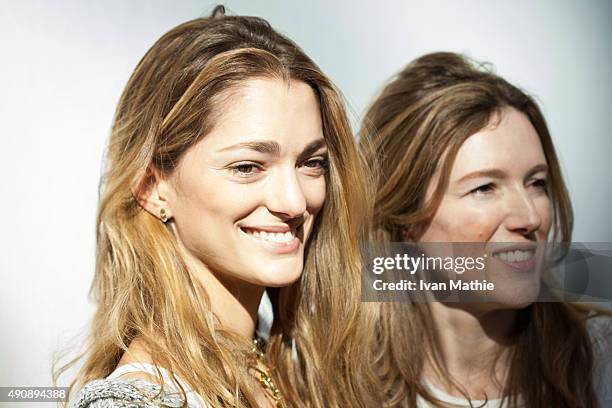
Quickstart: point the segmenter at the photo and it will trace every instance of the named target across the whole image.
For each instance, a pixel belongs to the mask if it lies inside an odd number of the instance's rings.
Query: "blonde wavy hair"
[[[84,364],[70,385],[71,392],[81,388],[86,382],[110,375],[135,336],[142,340],[156,365],[185,380],[211,406],[256,407],[251,378],[244,363],[252,343],[223,328],[213,313],[206,291],[189,272],[170,231],[158,219],[141,208],[133,194],[150,165],[167,174],[173,171],[183,154],[214,127],[222,97],[248,79],[263,77],[302,81],[310,85],[318,98],[329,156],[326,199],[306,248],[303,275],[294,285],[273,291],[274,319],[267,351],[268,364],[275,367],[275,380],[290,407],[361,407],[378,405],[376,379],[371,373],[367,358],[373,318],[360,309],[360,270],[358,241],[364,230],[362,220],[368,219],[368,179],[363,158],[356,147],[341,96],[330,81],[296,44],[274,31],[267,22],[257,17],[226,16],[222,7],[217,7],[212,16],[183,23],[162,36],[139,62],[120,98],[108,145],[107,166],[101,180],[97,227],[96,268],[91,294],[98,305],[83,352],[53,372],[54,384],[67,369],[84,360]]]

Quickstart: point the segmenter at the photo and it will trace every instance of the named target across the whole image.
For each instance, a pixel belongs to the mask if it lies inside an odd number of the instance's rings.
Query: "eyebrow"
[[[275,141],[263,140],[265,141],[257,141],[243,142],[228,146],[219,150],[219,152],[237,149],[246,149],[253,150],[260,153],[271,154],[276,156],[280,155],[281,149],[280,145]]]
[[[326,141],[322,138],[315,140],[307,145],[299,156],[297,161],[300,161],[306,158],[322,147],[326,146]]]
[[[460,178],[457,182],[458,183],[477,178],[486,178],[503,179],[508,175],[504,171],[497,169],[488,169],[470,173]],[[542,171],[547,172],[549,167],[543,163],[542,163],[535,166],[528,171],[526,178],[532,176],[532,175]]]
[[[262,141],[258,141],[242,142],[220,149],[219,152],[237,149],[249,149],[261,153],[279,156],[281,152],[281,147],[278,142],[269,140],[264,140]],[[314,152],[322,147],[326,145],[325,139],[321,138],[308,144],[300,154],[300,158],[311,155]]]

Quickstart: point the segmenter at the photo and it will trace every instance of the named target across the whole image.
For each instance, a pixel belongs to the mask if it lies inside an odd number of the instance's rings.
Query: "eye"
[[[492,193],[495,189],[495,185],[492,183],[489,183],[482,185],[470,191],[470,194],[479,195],[486,195]]]
[[[327,172],[329,166],[328,159],[324,157],[317,158],[313,158],[306,161],[301,165],[306,168],[312,172],[316,172],[316,174],[323,174]]]
[[[250,177],[264,170],[259,164],[250,162],[240,163],[230,167],[232,174],[241,177]]]
[[[530,185],[531,186],[541,191],[546,192],[548,191],[548,180],[543,178],[538,178],[540,179],[534,179]]]

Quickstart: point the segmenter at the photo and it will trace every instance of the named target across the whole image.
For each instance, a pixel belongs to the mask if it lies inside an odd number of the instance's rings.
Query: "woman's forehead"
[[[211,131],[202,139],[202,144],[205,149],[211,151],[226,151],[234,147],[248,147],[249,143],[267,141],[269,145],[277,145],[283,150],[306,145],[317,139],[323,138],[322,122],[318,102],[311,87],[300,81],[287,81],[265,78],[246,81],[217,107],[219,111],[215,125]]]
[[[456,181],[465,177],[470,173],[491,170],[499,171],[509,174],[521,174],[540,164],[546,164],[545,155],[538,134],[526,115],[514,109],[503,109],[500,119],[496,120],[493,126],[488,126],[468,137],[460,147],[455,158],[451,172],[451,181]]]

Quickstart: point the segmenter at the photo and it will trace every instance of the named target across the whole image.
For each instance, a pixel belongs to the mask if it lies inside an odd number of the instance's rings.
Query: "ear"
[[[406,227],[401,230],[401,235],[404,242],[411,243],[415,242],[415,240],[413,228],[409,227]]]
[[[401,235],[404,242],[412,243],[416,243],[422,236],[425,232],[428,226],[428,222],[422,221],[417,223],[408,225],[401,230]]]
[[[168,179],[162,176],[158,169],[150,166],[146,171],[144,176],[133,193],[137,201],[142,208],[165,223],[168,220],[172,218],[171,200],[173,190]]]

